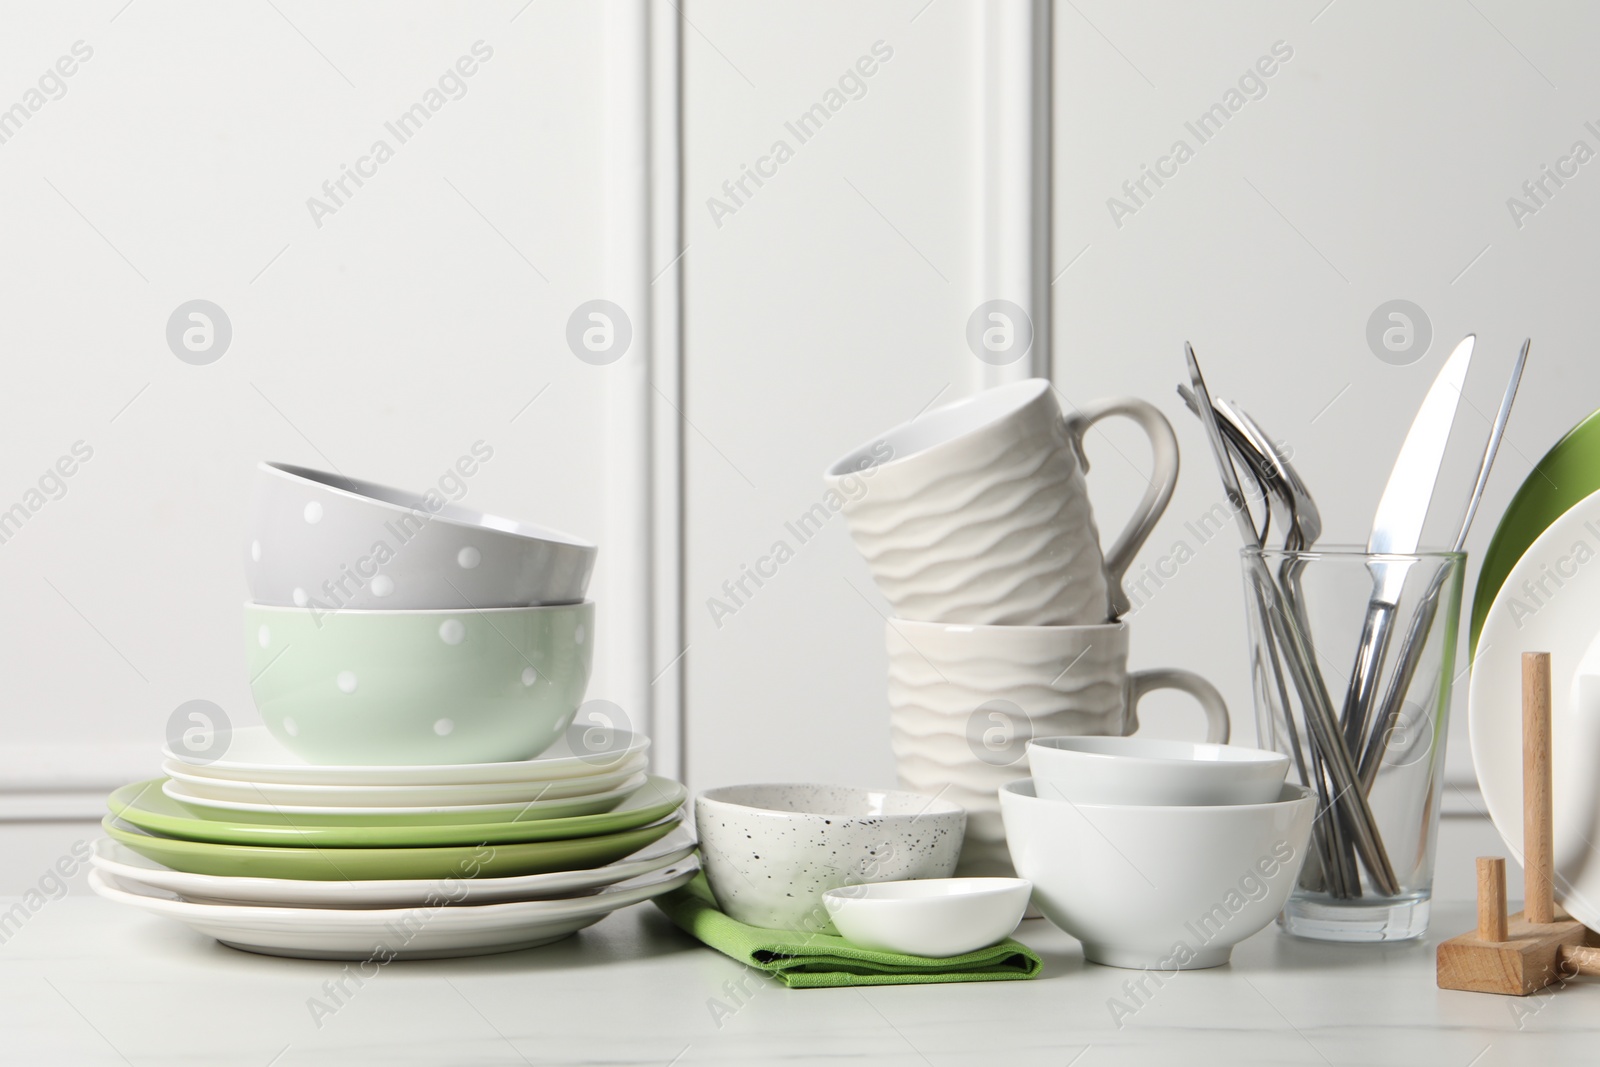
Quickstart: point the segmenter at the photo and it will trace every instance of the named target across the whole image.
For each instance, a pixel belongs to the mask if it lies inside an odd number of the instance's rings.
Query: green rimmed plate
[[[329,881],[385,879],[448,879],[512,876],[590,869],[620,860],[666,836],[682,821],[678,816],[635,829],[589,837],[553,841],[424,848],[323,848],[220,844],[150,835],[107,815],[101,823],[107,834],[132,850],[173,870],[226,877],[261,877]]]
[[[107,799],[111,815],[142,830],[186,841],[285,848],[426,848],[542,842],[594,837],[643,827],[672,814],[683,802],[688,792],[681,784],[664,777],[650,776],[643,787],[611,811],[563,818],[542,818],[534,821],[466,823],[446,825],[374,823],[366,816],[351,816],[340,821],[312,824],[272,813],[242,813],[235,819],[198,816],[162,791],[163,778],[123,786]]]
[[[1469,653],[1474,656],[1487,615],[1508,575],[1535,541],[1551,525],[1576,504],[1600,488],[1600,411],[1595,411],[1562,437],[1539,461],[1511,499],[1484,553],[1473,599],[1470,622]]]

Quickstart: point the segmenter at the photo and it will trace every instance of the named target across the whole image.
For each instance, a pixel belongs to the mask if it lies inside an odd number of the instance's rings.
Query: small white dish
[[[623,859],[596,868],[525,875],[403,879],[314,880],[274,877],[208,875],[174,870],[105,837],[95,842],[90,864],[128,885],[143,885],[175,895],[190,903],[320,907],[344,909],[414,907],[443,902],[455,905],[475,905],[537,899],[570,898],[656,871],[687,859],[697,846],[686,829],[680,827],[659,841]]]
[[[356,818],[371,816],[398,817],[448,814],[466,823],[478,818],[484,821],[497,821],[510,817],[518,821],[569,817],[601,813],[613,809],[646,785],[649,776],[641,773],[629,778],[619,787],[590,795],[546,800],[480,805],[437,804],[433,805],[359,806],[297,805],[212,799],[192,793],[183,783],[169,779],[162,784],[162,792],[203,818],[232,819],[255,814],[290,820],[297,818],[347,817]]]
[[[646,770],[647,760],[642,754],[628,759],[618,770],[580,777],[540,781],[407,785],[334,785],[239,781],[196,774],[193,767],[176,760],[163,760],[162,773],[182,784],[185,794],[209,800],[282,805],[323,805],[340,808],[404,806],[428,808],[445,805],[494,805],[590,796],[620,787]]]
[[[314,765],[285,748],[263,725],[233,728],[217,758],[198,758],[166,746],[161,752],[166,759],[183,763],[194,775],[248,782],[341,785],[394,785],[459,784],[493,782],[528,782],[581,777],[614,770],[634,756],[646,753],[651,741],[644,734],[613,730],[602,751],[574,753],[564,736],[535,758],[507,762],[409,765]]]
[[[922,957],[943,958],[963,955],[999,943],[1011,934],[1022,919],[1029,902],[1031,883],[1019,878],[988,877],[921,879],[856,885],[825,891],[823,901],[840,935],[859,947]]]
[[[1122,736],[1065,736],[1034,739],[1027,746],[1028,761],[1039,797],[1081,803],[1179,806],[1271,803],[1281,792],[1289,766],[1288,756],[1276,752],[1226,744],[1195,743]]]
[[[525,901],[459,907],[446,904],[419,907],[352,909],[317,907],[268,907],[191,903],[151,886],[125,882],[102,870],[92,870],[87,879],[92,890],[104,898],[180,922],[231,947],[269,955],[310,959],[370,961],[379,965],[393,959],[437,959],[506,952],[549,944],[599,921],[611,912],[679,888],[694,878],[696,863],[691,860],[575,898]]]
[[[708,883],[722,911],[739,922],[766,929],[834,931],[821,896],[825,891],[854,884],[916,878],[943,878],[953,875],[961,849],[965,811],[948,800],[913,793],[816,784],[750,784],[710,789],[695,798],[695,821]]]

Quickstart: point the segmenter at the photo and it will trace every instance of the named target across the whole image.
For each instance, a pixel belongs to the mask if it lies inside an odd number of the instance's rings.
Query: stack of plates
[[[1468,721],[1474,765],[1488,811],[1512,855],[1521,856],[1523,824],[1522,769],[1521,654],[1533,650],[1552,654],[1553,819],[1556,896],[1571,915],[1592,928],[1600,928],[1600,824],[1600,790],[1593,785],[1593,767],[1600,748],[1600,415],[1598,411],[1570,432],[1543,457],[1510,502],[1485,552],[1473,604],[1471,638],[1473,656]]]
[[[128,785],[111,796],[104,826],[111,840],[97,843],[91,885],[103,896],[176,919],[233,947],[276,955],[345,959],[421,958],[479,954],[531,947],[569,935],[615,910],[684,885],[694,874],[693,843],[679,826],[686,792],[679,783],[645,773],[647,738],[623,737],[605,754],[574,754],[562,743],[533,759],[512,762],[416,766],[312,766],[281,747],[262,727],[236,730],[224,758],[206,762],[167,749],[164,778]]]

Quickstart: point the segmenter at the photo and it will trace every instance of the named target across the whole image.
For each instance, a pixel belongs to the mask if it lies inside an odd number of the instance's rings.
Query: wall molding
[[[651,677],[653,750],[657,772],[683,781],[687,776],[685,708],[687,655],[684,452],[685,446],[683,339],[683,280],[687,253],[682,173],[683,163],[682,10],[671,0],[651,0],[652,32],[652,174],[654,209],[652,292],[654,301],[652,378],[659,417],[655,420],[652,512],[655,568],[653,669]]]
[[[633,337],[629,350],[608,368],[607,395],[605,640],[611,697],[632,726],[652,736],[652,762],[656,772],[682,778],[683,758],[681,641],[683,632],[682,561],[681,274],[682,268],[680,14],[669,0],[608,0],[605,11],[605,139],[604,184],[606,297],[622,307],[631,320]]]
[[[109,792],[127,783],[158,775],[161,757],[156,746],[148,744],[84,746],[70,743],[5,745],[0,751],[0,823],[98,819],[106,813],[105,802]]]
[[[992,0],[976,7],[977,35],[980,45],[976,151],[977,233],[978,267],[972,307],[1000,298],[1021,306],[1031,322],[1033,345],[1024,357],[1003,366],[978,362],[976,387],[986,388],[1027,377],[1051,377],[1052,185],[1052,58],[1053,50],[1051,0]]]

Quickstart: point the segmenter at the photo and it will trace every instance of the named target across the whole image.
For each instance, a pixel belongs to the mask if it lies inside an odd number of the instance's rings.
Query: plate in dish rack
[[[1476,651],[1487,612],[1516,564],[1542,532],[1590,493],[1600,490],[1600,411],[1593,412],[1561,438],[1538,462],[1509,501],[1480,559],[1479,574],[1472,599],[1469,648]]]
[[[1515,857],[1521,857],[1523,835],[1521,657],[1526,651],[1551,653],[1553,842],[1556,875],[1555,896],[1573,917],[1591,928],[1600,928],[1600,807],[1593,769],[1600,754],[1600,691],[1583,694],[1582,676],[1586,671],[1600,676],[1600,494],[1585,497],[1543,531],[1511,569],[1484,620],[1473,661],[1469,703],[1469,731],[1474,764],[1484,800],[1498,832]]]
[[[90,871],[89,884],[98,895],[181,923],[228,946],[252,952],[305,959],[372,960],[449,958],[514,951],[549,944],[597,922],[615,910],[645,901],[689,883],[699,867],[693,860],[576,898],[475,905],[361,909],[283,907],[190,903],[157,888],[125,882],[103,870]]]

